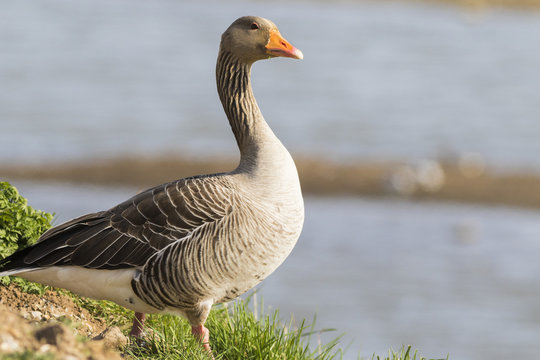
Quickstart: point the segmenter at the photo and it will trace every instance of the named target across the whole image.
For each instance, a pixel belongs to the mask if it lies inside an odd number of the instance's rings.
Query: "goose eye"
[[[256,30],[259,29],[259,25],[257,23],[253,22],[250,26],[250,27],[252,30]]]

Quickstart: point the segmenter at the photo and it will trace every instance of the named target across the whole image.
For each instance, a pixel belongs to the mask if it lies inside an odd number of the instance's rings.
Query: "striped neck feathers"
[[[231,53],[220,48],[216,69],[216,77],[219,96],[240,150],[241,154],[241,166],[252,162],[257,159],[262,145],[270,139],[279,141],[272,132],[263,117],[254,96],[251,85],[251,69],[252,63],[243,62]]]

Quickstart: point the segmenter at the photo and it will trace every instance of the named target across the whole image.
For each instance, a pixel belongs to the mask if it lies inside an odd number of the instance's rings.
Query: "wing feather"
[[[62,233],[66,245],[75,247],[80,245],[90,240],[95,237],[101,238],[104,234],[101,233],[107,234],[110,229],[110,224],[103,222],[93,226],[89,225],[85,225],[81,224],[80,226],[74,227],[70,230],[72,231]]]
[[[86,266],[92,268],[101,268],[114,267],[120,264],[113,264],[111,261],[112,258],[120,252],[125,251],[124,246],[131,240],[129,236],[122,235],[115,241],[108,246],[102,253],[95,257],[93,261]]]
[[[0,273],[16,270],[22,271],[39,267],[74,265],[98,269],[116,269],[130,267],[142,267],[151,256],[171,244],[185,238],[205,224],[217,221],[226,216],[230,209],[234,188],[229,180],[219,175],[183,179],[149,189],[108,210],[82,216],[51,229],[42,235],[37,243],[0,261]]]
[[[34,262],[36,264],[40,267],[46,267],[51,266],[62,263],[62,261],[68,257],[70,257],[73,252],[73,248],[68,247],[62,247],[55,250],[47,254],[47,256],[40,259]]]
[[[91,241],[91,239],[74,248],[73,253],[71,257],[71,264],[73,265],[86,267],[97,259],[106,249],[117,241],[123,235],[117,231],[111,230],[106,233],[104,232],[98,241]]]

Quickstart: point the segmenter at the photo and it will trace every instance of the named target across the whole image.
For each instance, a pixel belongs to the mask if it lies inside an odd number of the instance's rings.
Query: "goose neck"
[[[279,142],[265,121],[262,115],[254,96],[251,85],[251,69],[252,63],[247,63],[242,61],[229,52],[221,50],[219,54],[216,69],[217,86],[220,99],[241,153],[241,157],[240,166],[248,166],[258,160],[266,144]]]

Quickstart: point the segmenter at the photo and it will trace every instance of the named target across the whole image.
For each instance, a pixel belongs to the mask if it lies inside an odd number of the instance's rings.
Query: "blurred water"
[[[496,11],[473,15],[455,8],[404,4],[341,4],[318,2],[211,2],[120,0],[51,0],[44,2],[22,0],[0,3],[0,163],[68,160],[134,154],[186,153],[191,156],[236,155],[235,144],[216,95],[213,70],[220,34],[237,16],[255,13],[275,20],[285,37],[305,52],[303,62],[280,59],[258,63],[253,69],[255,93],[267,119],[283,142],[295,153],[346,159],[386,159],[428,157],[469,151],[482,153],[490,163],[501,168],[522,167],[540,168],[540,105],[537,95],[540,89],[540,13]],[[266,302],[298,317],[318,315],[318,327],[334,327],[347,333],[344,343],[355,340],[346,358],[353,358],[359,348],[364,356],[409,342],[427,355],[461,360],[531,358],[540,352],[540,285],[535,276],[539,272],[540,214],[503,208],[382,201],[308,198],[306,202],[306,225],[298,246],[286,263],[264,282],[261,292]],[[107,208],[131,195],[136,189],[15,183],[35,207],[57,212],[60,222],[83,213]]]
[[[382,355],[391,347],[398,349],[403,344],[411,344],[427,357],[467,360],[534,359],[540,351],[540,283],[536,277],[540,272],[538,257],[540,250],[540,212],[450,204],[368,200],[362,199],[306,198],[306,222],[299,243],[285,263],[261,285],[260,290],[266,304],[279,308],[284,318],[293,313],[296,319],[304,317],[310,319],[317,313],[317,328],[334,328],[346,333],[341,345],[352,343],[344,359],[355,359],[357,354],[368,357],[374,352]],[[32,206],[46,210],[55,209],[59,223],[87,212],[105,209],[125,199],[136,191],[131,189],[16,182],[20,192],[29,199]]]
[[[497,10],[474,15],[457,8],[393,3],[348,4],[329,2],[255,2],[104,0],[50,0],[46,2],[22,0],[0,3],[0,145],[0,162],[52,161],[134,153],[138,154],[185,153],[191,155],[236,154],[235,144],[217,98],[214,81],[214,66],[220,35],[235,17],[245,14],[257,14],[273,19],[290,41],[305,52],[303,62],[280,59],[255,64],[253,75],[256,94],[265,116],[283,142],[295,153],[334,158],[361,159],[384,159],[429,157],[469,151],[482,153],[490,163],[501,168],[524,167],[540,168],[540,127],[538,95],[540,88],[540,14]]]

